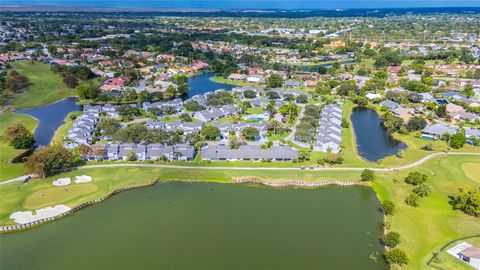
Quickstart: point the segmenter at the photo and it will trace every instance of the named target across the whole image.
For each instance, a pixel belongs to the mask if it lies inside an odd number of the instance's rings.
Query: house
[[[336,153],[340,152],[341,148],[342,126],[341,127],[342,119],[342,110],[340,107],[333,105],[328,105],[323,108],[320,120],[316,130],[315,140],[313,144],[313,150],[323,152],[331,152]]]
[[[371,100],[378,99],[382,97],[382,95],[377,93],[368,93],[364,96],[367,98]]]
[[[231,105],[227,105],[217,108],[213,108],[209,110],[205,110],[196,112],[195,113],[193,117],[194,118],[204,122],[210,121],[231,116],[237,113],[237,110],[235,106]]]
[[[471,266],[475,269],[480,270],[480,248],[477,247],[470,244],[466,242],[463,242],[447,250],[447,253],[457,258],[458,259],[463,261]]]
[[[156,160],[165,158],[170,161],[193,161],[195,153],[194,147],[188,145],[182,144],[178,144],[171,146],[167,146],[159,144],[149,144],[145,145],[141,144],[108,144],[104,146],[106,154],[105,157],[109,160],[115,161],[122,160],[127,160],[129,153],[134,153],[137,160]]]
[[[401,105],[393,101],[389,100],[385,100],[379,103],[379,105],[383,107],[386,107],[390,110],[394,110],[396,108],[401,107]]]
[[[480,129],[478,128],[465,127],[464,129],[465,133],[465,137],[466,137],[468,143],[473,144],[473,141],[476,140],[480,140]]]
[[[421,136],[422,138],[433,139],[439,139],[445,134],[453,135],[454,134],[458,132],[458,128],[457,127],[441,123],[436,123],[438,124],[429,125],[425,127],[422,131],[422,135]]]
[[[247,81],[248,83],[252,83],[254,84],[259,83],[263,81],[263,77],[261,76],[249,76],[247,77]]]
[[[300,82],[293,80],[287,80],[286,82],[285,80],[284,87],[296,88],[299,88],[300,86]]]
[[[229,138],[230,136],[230,132],[235,132],[236,135],[239,135],[244,128],[248,127],[252,127],[256,128],[259,132],[259,137],[266,136],[267,134],[267,122],[263,121],[255,122],[249,122],[241,121],[237,123],[220,123],[216,121],[214,121],[213,123],[212,121],[212,126],[218,127],[220,130],[222,138]]]
[[[434,100],[434,98],[431,94],[426,92],[421,92],[423,93],[419,93],[419,94],[421,98],[421,102],[429,102],[433,100]]]
[[[233,149],[228,145],[208,145],[201,149],[202,160],[217,161],[235,161],[244,160],[260,161],[264,160],[273,161],[291,161],[298,158],[298,150],[289,146],[272,146],[268,149],[264,149],[259,145],[242,145],[237,149]]]
[[[392,112],[395,115],[402,118],[405,123],[409,121],[412,118],[414,109],[410,108],[396,107],[398,108],[393,109]]]
[[[226,78],[229,80],[234,80],[236,81],[245,80],[247,76],[243,74],[237,73],[233,73],[231,74]]]

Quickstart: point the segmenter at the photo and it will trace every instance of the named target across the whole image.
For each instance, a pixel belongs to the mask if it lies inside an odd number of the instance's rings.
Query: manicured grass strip
[[[12,148],[8,143],[9,142],[4,141],[3,136],[7,128],[15,124],[19,123],[25,126],[29,130],[33,133],[35,128],[37,124],[36,120],[29,116],[25,115],[20,115],[16,114],[6,111],[0,115],[0,177],[0,181],[6,180],[20,176],[21,176],[27,173],[27,171],[23,164],[20,163],[12,164],[8,162],[12,157],[16,156],[24,151],[24,150]]]
[[[14,62],[15,70],[29,79],[30,85],[21,93],[15,94],[11,103],[12,107],[17,109],[30,108],[46,105],[70,96],[76,96],[76,90],[66,87],[61,77],[53,72],[48,64],[38,62],[24,61],[20,61],[18,62]]]

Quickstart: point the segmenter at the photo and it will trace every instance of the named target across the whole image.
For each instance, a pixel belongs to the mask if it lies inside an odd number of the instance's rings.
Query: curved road
[[[263,170],[267,171],[280,170],[287,171],[300,170],[300,167],[285,167],[281,168],[275,167],[235,167],[213,166],[184,166],[176,165],[154,164],[127,164],[121,163],[119,164],[110,164],[90,165],[68,168],[71,169],[86,169],[91,168],[114,167],[141,167],[164,168],[199,169],[220,170]],[[315,167],[312,169],[308,169],[308,171],[361,171],[365,169],[368,169],[376,171],[397,171],[412,168],[420,165],[430,159],[443,155],[475,155],[480,156],[480,153],[470,152],[438,152],[426,156],[413,163],[398,167],[384,168],[358,167],[339,167],[323,168]],[[22,181],[27,177],[33,175],[27,175],[19,177],[6,181],[0,182],[0,185],[18,181]]]

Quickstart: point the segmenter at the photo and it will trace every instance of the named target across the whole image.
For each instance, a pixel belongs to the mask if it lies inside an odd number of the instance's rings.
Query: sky
[[[367,0],[275,0],[265,0],[261,1],[249,0],[18,0],[14,1],[10,0],[0,0],[3,4],[40,5],[71,6],[111,7],[140,8],[209,8],[232,9],[336,9],[359,8],[384,8],[407,7],[464,7],[471,6],[480,7],[480,0]]]

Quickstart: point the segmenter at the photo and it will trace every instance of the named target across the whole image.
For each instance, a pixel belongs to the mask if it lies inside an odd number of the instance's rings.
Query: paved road
[[[298,167],[285,167],[281,168],[275,167],[235,167],[213,166],[184,166],[176,165],[154,164],[145,164],[137,163],[123,164],[109,164],[89,165],[70,168],[73,169],[104,168],[109,167],[139,167],[162,168],[191,169],[225,170],[251,170],[274,171],[297,171],[301,169]],[[328,168],[320,167],[313,167],[313,169],[304,169],[310,171],[361,171],[365,169],[370,169],[374,171],[398,171],[416,167],[430,159],[443,155],[475,155],[480,156],[480,153],[470,152],[438,152],[426,156],[417,161],[410,164],[398,167],[384,168],[360,167],[332,167]],[[18,181],[23,181],[27,175],[5,181],[0,183],[0,185]]]

